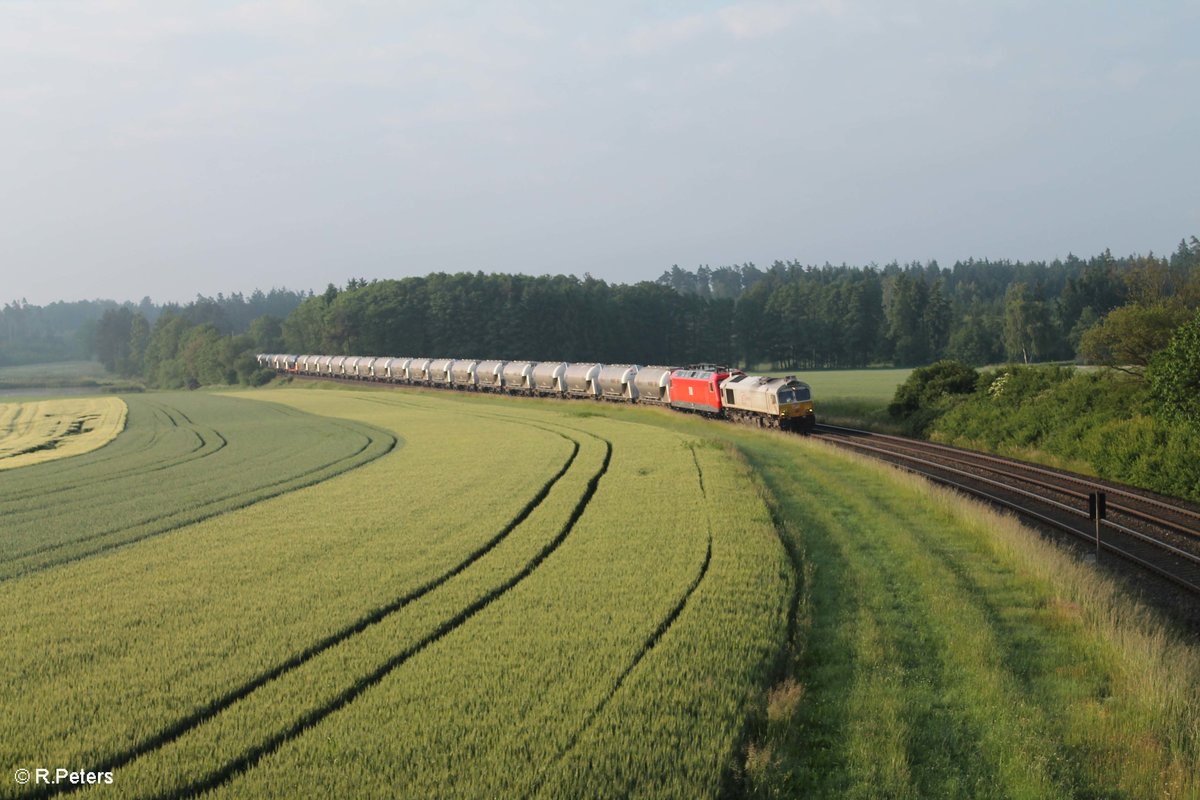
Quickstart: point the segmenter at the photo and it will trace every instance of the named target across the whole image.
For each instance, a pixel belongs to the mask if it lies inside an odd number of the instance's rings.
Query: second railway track
[[[1088,492],[1107,492],[1109,516],[1101,525],[1100,549],[1129,561],[1200,596],[1200,509],[1188,503],[1115,483],[1016,460],[924,441],[828,425],[818,425],[814,435],[830,443],[881,459],[1093,543],[1096,531],[1088,513]]]

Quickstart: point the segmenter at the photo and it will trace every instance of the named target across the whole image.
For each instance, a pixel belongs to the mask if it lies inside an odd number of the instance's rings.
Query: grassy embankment
[[[1195,797],[1200,794],[1200,654],[1094,571],[1007,518],[890,468],[829,452],[817,443],[799,443],[788,449],[750,441],[742,447],[760,475],[803,567],[804,580],[789,678],[778,683],[767,699],[766,716],[746,760],[749,789],[755,796],[900,797]]]

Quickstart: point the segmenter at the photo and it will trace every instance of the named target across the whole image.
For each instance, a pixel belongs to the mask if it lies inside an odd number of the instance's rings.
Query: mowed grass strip
[[[104,459],[104,467],[86,465],[57,474],[49,464],[12,473],[0,491],[0,579],[60,564],[173,530],[205,518],[320,481],[378,457],[392,448],[397,440],[390,433],[358,423],[321,418],[284,407],[208,395],[173,394],[159,399],[170,425],[184,428],[201,443],[199,452],[177,452],[175,437],[159,437],[173,455],[163,459],[155,446],[127,453],[123,460]],[[132,416],[130,427],[163,424],[156,414]],[[41,494],[30,492],[40,485]]]
[[[570,424],[612,442],[612,460],[587,508],[563,542],[534,571],[456,629],[421,652],[354,701],[222,786],[213,797],[291,797],[306,793],[328,796],[526,796],[571,742],[594,709],[601,707],[617,682],[694,585],[709,556],[705,508],[692,453],[683,437],[661,430],[603,419],[575,417]],[[640,737],[620,747],[659,748],[676,753],[670,744]],[[698,748],[728,745],[728,739],[693,744]],[[593,786],[595,796],[606,796],[606,785]],[[619,690],[627,692],[632,676]]]
[[[521,522],[485,555],[428,592],[332,648],[265,685],[177,739],[120,769],[120,786],[94,788],[92,794],[127,796],[134,786],[139,797],[169,797],[192,793],[219,784],[356,698],[430,644],[455,629],[465,615],[495,597],[551,551],[573,522],[573,517],[608,461],[608,444],[596,437],[576,433],[580,448],[569,469]]]
[[[124,427],[127,405],[118,397],[80,397],[15,403],[0,403],[0,470],[6,470],[83,454],[98,449],[114,439]]]
[[[271,399],[294,399],[307,410],[399,431],[408,444],[367,465],[313,486],[190,526],[185,535],[157,538],[0,585],[0,613],[10,620],[7,646],[0,656],[0,763],[100,764],[208,706],[231,686],[242,685],[453,567],[496,532],[564,464],[572,443],[548,431],[509,436],[506,422],[467,422],[449,415],[391,408],[356,401],[345,393],[279,392]],[[510,442],[505,453],[481,444],[498,438]],[[14,794],[16,786],[6,785],[0,794]]]
[[[743,774],[751,796],[876,797],[963,797],[1196,796],[1200,745],[1200,660],[1195,649],[1172,638],[1141,609],[1095,573],[1009,519],[883,466],[829,451],[816,443],[747,438],[742,445],[768,486],[805,569],[793,669],[769,697],[776,705],[752,740]]]

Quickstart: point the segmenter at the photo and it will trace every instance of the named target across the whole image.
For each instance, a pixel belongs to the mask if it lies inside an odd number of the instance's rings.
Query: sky
[[[464,271],[591,275],[613,282],[652,280],[668,268],[786,261],[857,264],[983,258],[1022,260],[1170,251],[1200,230],[1200,2],[819,0],[796,2],[418,2],[372,1],[0,0],[0,302],[94,299],[185,301],[197,296],[276,287],[322,290],[330,282]]]

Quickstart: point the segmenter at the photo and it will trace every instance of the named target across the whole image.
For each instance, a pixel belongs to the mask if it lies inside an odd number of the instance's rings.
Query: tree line
[[[234,326],[221,302],[207,298],[149,315],[131,304],[104,311],[91,336],[93,352],[113,370],[164,387],[266,380],[253,363],[254,352],[315,353],[582,361],[671,365],[712,362],[771,369],[845,368],[878,365],[916,366],[949,357],[970,365],[1076,359],[1139,370],[1200,303],[1200,242],[1193,236],[1168,257],[1102,255],[1045,262],[965,261],[943,269],[935,263],[857,267],[777,262],[765,270],[751,264],[690,271],[675,267],[656,280],[624,285],[590,277],[463,273],[369,281],[356,278],[318,294],[288,293],[293,306],[285,314],[265,313]]]
[[[729,333],[741,363],[800,369],[858,367],[876,364],[916,366],[947,358],[973,365],[1079,359],[1113,364],[1132,355],[1144,361],[1147,353],[1133,354],[1121,349],[1132,333],[1148,326],[1160,329],[1153,342],[1157,349],[1200,299],[1200,240],[1193,236],[1168,257],[1133,255],[1117,259],[1108,251],[1086,260],[1072,255],[1063,260],[1027,262],[968,260],[943,269],[935,262],[861,267],[805,266],[795,262],[777,262],[764,271],[751,264],[690,272],[675,266],[660,277],[657,283],[712,302],[732,300],[735,304],[734,327]],[[1134,305],[1140,311],[1119,313],[1107,336],[1092,333],[1112,311]]]
[[[82,360],[97,356],[111,370],[132,377],[144,377],[142,354],[151,331],[161,319],[165,327],[170,319],[182,318],[175,326],[210,325],[218,337],[232,337],[250,331],[255,321],[267,314],[282,320],[305,298],[305,293],[284,288],[265,291],[258,289],[247,295],[236,293],[211,297],[199,295],[189,303],[156,303],[146,296],[138,303],[109,300],[83,300],[71,302],[52,302],[45,306],[36,306],[23,300],[9,302],[0,308],[0,366]]]
[[[247,333],[253,321],[266,314],[284,318],[306,297],[305,293],[284,288],[274,288],[266,292],[257,289],[248,295],[220,293],[214,297],[200,296],[188,304],[168,303],[156,304],[147,296],[138,303],[109,300],[60,301],[41,306],[33,305],[22,299],[5,303],[0,309],[0,366],[79,360],[97,356],[112,369],[125,373],[136,372],[127,363],[117,366],[118,354],[128,347],[132,331],[119,322],[138,316],[146,326],[153,326],[161,316],[181,315],[192,324],[209,323],[223,336]]]

